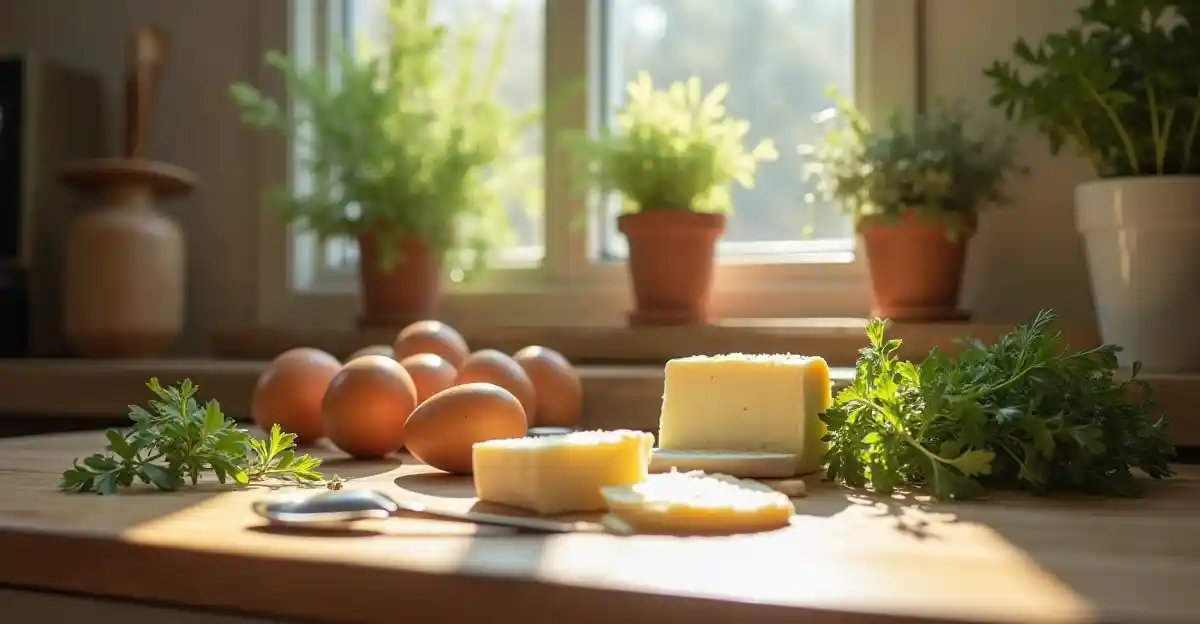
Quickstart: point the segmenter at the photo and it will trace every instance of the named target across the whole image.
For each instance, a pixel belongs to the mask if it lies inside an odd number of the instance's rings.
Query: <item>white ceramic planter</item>
[[[1076,188],[1076,226],[1084,240],[1092,288],[1102,340],[1124,347],[1119,363],[1126,368],[1138,359],[1146,372],[1200,372],[1200,176],[1165,176],[1104,179],[1083,184]]]

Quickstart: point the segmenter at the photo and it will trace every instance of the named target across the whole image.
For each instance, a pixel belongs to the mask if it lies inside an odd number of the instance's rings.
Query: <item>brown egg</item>
[[[346,363],[330,383],[324,398],[322,412],[327,437],[339,448],[354,458],[365,459],[380,458],[404,447],[404,424],[416,406],[416,387],[409,373],[394,359],[378,355],[366,355]]]
[[[397,336],[393,345],[396,359],[401,360],[409,356],[421,353],[432,353],[440,356],[458,370],[470,352],[465,339],[453,327],[438,321],[425,320],[413,323],[403,329]]]
[[[563,355],[555,350],[540,346],[527,346],[516,353],[513,358],[523,369],[532,382],[536,402],[535,417],[530,424],[540,426],[574,427],[578,425],[581,417],[583,396],[581,380],[577,371]]]
[[[506,389],[520,400],[529,422],[536,422],[536,398],[533,383],[520,365],[512,358],[498,350],[490,349],[483,349],[471,354],[459,368],[459,372],[454,385],[477,382],[491,383]]]
[[[415,410],[406,422],[405,431],[408,451],[421,461],[437,469],[456,474],[470,474],[472,470],[472,448],[475,443],[495,439],[523,437],[527,429],[527,421],[521,404],[514,395],[501,387],[488,383],[469,383],[452,387],[432,396]]]
[[[371,345],[359,349],[346,358],[346,362],[362,356],[369,355],[379,355],[395,359],[395,352],[392,346],[388,345]]]
[[[452,386],[457,376],[457,370],[441,357],[431,353],[423,353],[405,357],[400,363],[409,373],[413,380],[416,388],[418,405],[433,395]]]
[[[252,395],[251,416],[256,425],[264,429],[269,429],[277,423],[283,431],[295,434],[299,443],[310,443],[324,436],[324,429],[321,414],[322,399],[331,381],[341,368],[341,363],[331,354],[312,348],[295,348],[278,355],[260,376]]]

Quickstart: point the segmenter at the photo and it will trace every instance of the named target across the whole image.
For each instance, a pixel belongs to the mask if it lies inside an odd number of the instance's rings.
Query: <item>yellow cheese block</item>
[[[650,475],[645,482],[629,486],[603,488],[602,492],[612,518],[605,519],[605,525],[619,532],[686,534],[727,534],[766,531],[787,526],[794,513],[794,507],[788,496],[758,482],[717,474],[709,475],[699,471],[673,472]]]
[[[762,355],[730,354],[719,356],[697,356],[673,359],[666,364],[664,396],[660,418],[659,448],[672,450],[750,451],[795,454],[797,474],[806,474],[820,470],[826,447],[822,441],[827,429],[818,416],[832,404],[832,384],[828,365],[822,358],[791,355]]]
[[[627,486],[646,480],[653,441],[652,434],[638,431],[618,430],[576,432],[563,435],[484,441],[473,445],[474,483],[477,497],[482,501],[527,509],[543,515],[582,511],[599,511],[607,507],[600,489],[605,486]]]

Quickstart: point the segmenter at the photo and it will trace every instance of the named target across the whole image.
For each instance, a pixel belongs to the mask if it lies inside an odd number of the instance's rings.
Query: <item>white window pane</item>
[[[325,256],[327,265],[332,269],[352,269],[357,267],[358,257],[358,247],[355,241],[340,239],[334,239],[326,242],[323,252]]]
[[[752,191],[734,187],[734,205],[721,255],[783,253],[792,250],[820,253],[850,248],[852,231],[849,219],[834,204],[810,208],[803,198],[812,189],[802,181],[796,146],[816,140],[823,132],[811,116],[830,105],[825,90],[831,86],[852,97],[854,81],[854,0],[608,0],[605,49],[607,86],[610,108],[621,106],[625,84],[640,71],[648,71],[660,87],[698,75],[706,91],[724,81],[732,87],[726,102],[729,114],[751,122],[748,148],[764,138],[773,139],[781,156],[778,162],[761,165]],[[610,218],[604,219],[605,257],[624,256],[625,241],[615,232],[615,203]]]
[[[496,92],[497,98],[518,112],[541,108],[543,96],[544,0],[516,0],[505,61]],[[542,207],[542,169],[539,165],[522,179],[505,206],[509,233],[506,248],[499,251],[499,263],[503,265],[536,265],[544,253]],[[508,0],[434,0],[430,18],[452,30],[447,39],[447,64],[453,63],[454,28],[478,25],[481,36],[479,46],[480,58],[476,59],[476,72],[482,76],[490,62],[501,18],[509,5]],[[372,39],[377,40],[388,37],[387,18],[388,0],[348,0],[347,28],[351,40]],[[324,247],[324,263],[329,270],[353,269],[357,262],[357,249],[353,242],[331,243]],[[543,143],[541,127],[538,123],[524,137],[523,146],[526,156],[540,157]]]

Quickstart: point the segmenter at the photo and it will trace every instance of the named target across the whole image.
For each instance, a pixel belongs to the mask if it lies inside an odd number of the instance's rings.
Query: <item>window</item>
[[[860,316],[867,311],[865,273],[857,256],[851,224],[835,205],[807,207],[796,146],[816,139],[822,130],[813,117],[828,106],[827,86],[853,96],[870,116],[916,105],[916,0],[513,0],[516,12],[506,66],[497,96],[520,109],[540,105],[558,87],[587,79],[587,94],[572,101],[528,139],[530,154],[552,153],[564,130],[599,126],[621,105],[626,81],[641,70],[648,70],[659,85],[699,75],[706,89],[722,82],[730,83],[729,112],[751,121],[751,141],[770,136],[780,152],[781,160],[760,167],[754,190],[735,189],[735,209],[722,244],[713,304],[726,317]],[[452,318],[485,298],[495,323],[570,323],[618,321],[630,304],[623,264],[624,240],[615,233],[614,200],[580,195],[559,159],[550,157],[530,182],[542,188],[543,202],[511,201],[507,210],[511,242],[485,280],[452,286],[446,315]],[[352,317],[357,301],[357,250],[353,242],[333,241],[319,250],[310,236],[297,231],[286,238],[290,289],[280,293],[271,320],[309,325],[337,325]],[[388,0],[344,0],[327,3],[297,1],[291,17],[295,53],[332,39],[386,37],[379,25]],[[476,19],[490,20],[506,9],[510,0],[436,0],[434,17],[453,29]],[[575,227],[580,213],[589,215],[584,228]],[[293,171],[297,184],[305,174]]]
[[[534,109],[542,105],[545,0],[517,0],[513,5],[515,11],[505,64],[496,95],[505,103],[519,110]],[[342,239],[331,240],[318,250],[314,237],[302,232],[296,232],[302,243],[296,246],[299,257],[294,261],[301,279],[295,280],[296,288],[313,290],[342,290],[355,288],[358,253],[356,242]],[[541,202],[524,194],[509,201],[505,209],[512,243],[502,249],[496,264],[501,267],[528,268],[537,266],[542,261],[544,233]],[[386,25],[389,0],[346,0],[333,7],[334,13],[327,15],[327,31],[336,33],[339,40],[369,44],[384,43],[389,34]],[[478,23],[485,36],[496,32],[494,26],[509,8],[508,0],[435,0],[431,19],[452,29]],[[541,156],[543,135],[539,127],[526,136],[526,152],[532,156]],[[524,183],[537,189],[543,187],[543,177],[539,166]],[[493,41],[481,41],[481,55],[488,55],[493,49]],[[485,56],[477,61],[483,67],[489,59]],[[452,62],[451,50],[447,50],[447,62]]]
[[[734,208],[720,251],[723,260],[755,261],[765,256],[793,256],[792,262],[849,261],[853,245],[849,222],[835,205],[821,206],[813,210],[799,207],[806,189],[797,175],[801,165],[794,147],[817,139],[822,129],[813,119],[814,113],[827,108],[826,86],[848,94],[854,93],[854,0],[772,0],[745,2],[722,0],[609,0],[605,5],[606,67],[604,90],[609,107],[620,106],[626,81],[645,69],[659,85],[699,76],[707,88],[724,81],[732,87],[726,102],[730,114],[751,122],[750,145],[765,137],[776,141],[781,161],[759,169],[754,190],[734,188]],[[616,204],[610,203],[611,218],[600,220],[603,257],[618,259],[626,257],[625,240],[614,232]],[[830,258],[804,257],[813,252],[843,252]]]

